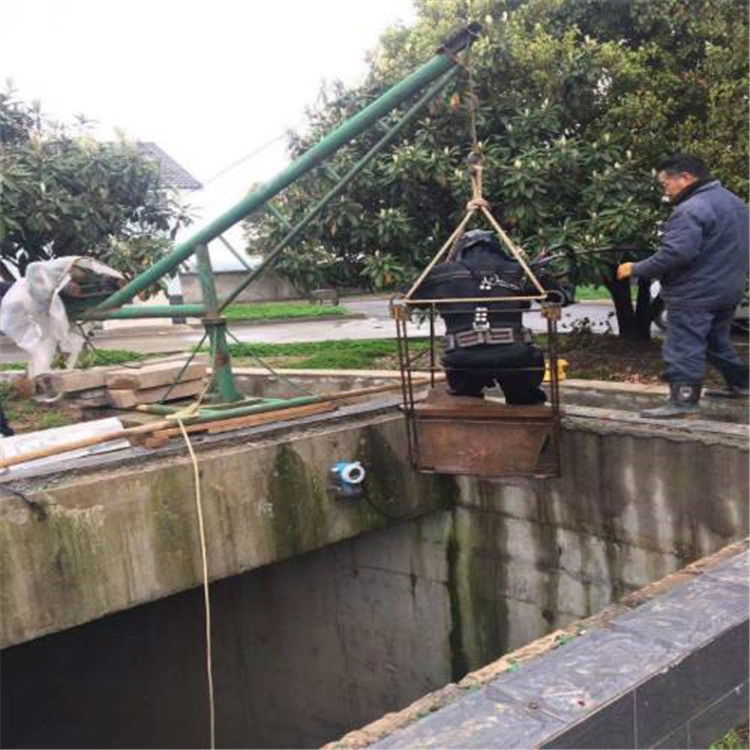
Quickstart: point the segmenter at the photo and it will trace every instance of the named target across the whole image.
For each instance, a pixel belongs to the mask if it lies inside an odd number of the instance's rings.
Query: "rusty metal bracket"
[[[411,310],[404,300],[395,298],[390,300],[389,309],[390,316],[393,320],[407,322],[411,320]]]
[[[541,303],[541,314],[545,319],[550,320],[559,321],[561,318],[561,306],[556,303]]]

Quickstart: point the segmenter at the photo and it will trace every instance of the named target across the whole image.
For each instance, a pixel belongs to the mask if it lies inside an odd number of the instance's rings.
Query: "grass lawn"
[[[154,354],[148,355],[134,351],[114,349],[110,350],[106,349],[89,349],[82,352],[79,356],[77,367],[82,369],[86,369],[96,366],[114,365],[145,360],[149,357],[160,357],[165,355],[159,354]],[[25,370],[27,364],[23,363],[8,363],[0,365],[0,371],[20,371]]]
[[[558,338],[559,357],[568,360],[567,377],[572,378],[651,384],[660,382],[660,376],[664,368],[660,353],[662,344],[658,341],[640,342],[622,339],[617,336],[583,332],[578,334],[561,334]],[[260,357],[272,367],[298,369],[398,369],[397,345],[394,339],[369,339],[282,344],[246,343],[229,345],[234,363],[239,366],[258,366],[258,361],[252,356]],[[421,352],[425,353],[418,365],[427,369],[429,361],[427,353],[429,344],[427,339],[412,339],[409,344],[412,357]],[[706,385],[720,385],[723,379],[711,368],[707,368]],[[546,348],[544,335],[534,337],[542,348]],[[741,356],[747,357],[747,349],[740,349]]]
[[[613,301],[606,287],[600,285],[598,286],[580,286],[576,288],[576,302],[582,302],[596,300],[604,300],[609,302]],[[631,286],[631,299],[636,300],[638,290],[636,286]]]
[[[49,405],[39,404],[32,399],[25,398],[16,393],[12,385],[7,382],[0,382],[0,406],[14,431],[19,434],[77,423],[82,421],[80,409],[76,406],[68,404],[57,404]]]
[[[278,344],[254,344],[250,343],[230,344],[230,350],[234,362],[241,366],[258,366],[253,356],[261,357],[272,366],[308,369],[390,369],[397,368],[397,350],[396,341],[392,339],[367,339],[365,340],[342,340],[300,343]],[[426,351],[429,343],[425,340],[418,340],[410,348],[416,351]]]
[[[266,303],[242,304],[234,304],[227,307],[224,314],[228,320],[268,320],[290,318],[313,318],[334,316],[345,317],[351,313],[343,306],[323,305],[315,305],[308,302],[268,302]]]
[[[708,750],[746,750],[750,747],[748,735],[748,724],[746,723],[729,732],[720,740],[711,744]]]

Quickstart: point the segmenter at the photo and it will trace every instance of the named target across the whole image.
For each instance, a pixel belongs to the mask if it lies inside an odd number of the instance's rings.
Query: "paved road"
[[[604,330],[610,313],[615,312],[610,302],[576,303],[563,310],[563,324],[568,327],[571,322],[588,317],[597,330]],[[358,298],[352,300],[346,299],[343,304],[354,312],[366,315],[368,318],[389,319],[387,299],[371,298]],[[538,313],[531,312],[525,316],[525,324],[533,330],[541,331],[546,330],[546,324]],[[613,328],[616,332],[616,322],[613,315],[611,319]]]
[[[232,324],[231,331],[238,340],[268,343],[283,343],[348,339],[391,338],[395,336],[394,324],[389,316],[387,299],[364,298],[344,301],[347,308],[366,317],[359,319],[313,321],[272,324]],[[156,324],[145,329],[141,327],[96,332],[93,343],[99,348],[132,350],[147,353],[167,353],[187,350],[202,339],[202,329],[198,326],[168,326]],[[564,309],[561,330],[567,330],[574,321],[589,317],[596,330],[604,331],[612,306],[607,304],[580,303]],[[25,361],[25,355],[6,337],[0,336],[0,361],[7,363]],[[525,315],[525,324],[534,331],[546,332],[546,323],[536,311]],[[410,326],[410,334],[427,336],[428,324]],[[438,323],[437,332],[442,334],[442,326]],[[616,325],[612,317],[612,324],[616,331]]]

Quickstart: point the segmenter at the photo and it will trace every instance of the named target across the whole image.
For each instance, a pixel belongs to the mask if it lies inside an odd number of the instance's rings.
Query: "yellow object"
[[[619,265],[617,269],[617,277],[620,281],[630,277],[632,273],[633,262],[626,262]]]
[[[558,381],[564,381],[566,378],[566,370],[569,363],[566,359],[557,359],[557,377]],[[543,382],[547,383],[550,382],[550,374],[549,365],[548,361],[545,365],[545,372]]]

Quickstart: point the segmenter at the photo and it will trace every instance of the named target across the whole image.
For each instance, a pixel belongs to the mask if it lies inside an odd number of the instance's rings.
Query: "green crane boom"
[[[334,154],[337,150],[367,130],[384,116],[426,87],[438,82],[429,92],[434,96],[450,78],[459,63],[455,55],[470,46],[482,28],[477,24],[469,24],[446,39],[433,58],[331,132],[265,184],[249,193],[240,201],[175,248],[167,255],[95,307],[79,315],[82,319],[95,319],[190,315],[202,316],[211,347],[215,381],[222,403],[236,403],[242,399],[234,383],[225,333],[226,322],[219,314],[228,302],[221,304],[217,300],[213,274],[206,249],[209,242],[218,238],[228,229],[262,207],[287,187]],[[154,306],[138,314],[139,307],[121,307],[161,278],[171,273],[197,250],[199,255],[198,269],[203,297],[203,305]],[[348,182],[364,165],[364,160],[341,181]],[[296,235],[302,227],[297,226],[291,234]],[[425,96],[418,104],[424,104]]]

